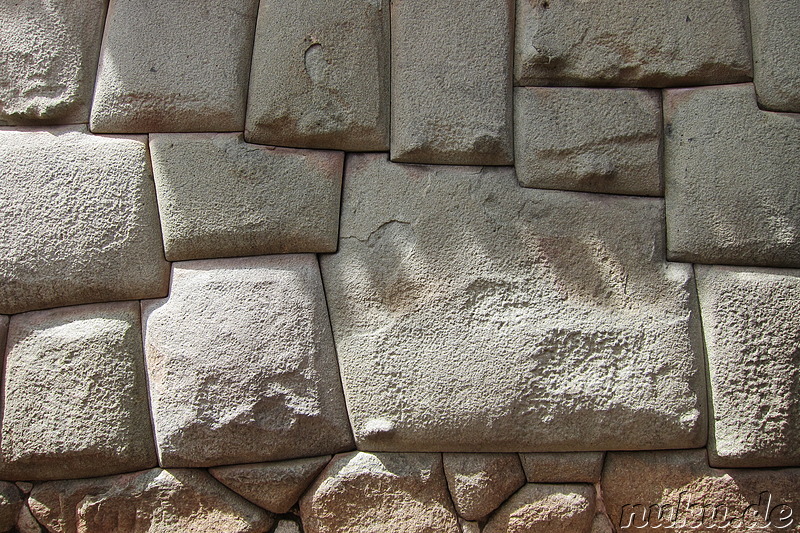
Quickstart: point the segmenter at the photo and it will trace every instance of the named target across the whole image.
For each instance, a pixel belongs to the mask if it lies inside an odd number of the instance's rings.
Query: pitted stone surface
[[[393,531],[411,533],[423,533],[433,531],[444,533],[459,533],[459,525],[449,497],[440,454],[428,453],[404,453],[390,454],[356,452],[335,456],[301,500],[300,513],[306,533],[363,533],[381,531]]]
[[[302,533],[301,529],[297,522],[290,520],[280,520],[275,528],[274,533]]]
[[[515,157],[518,179],[522,185],[528,187],[608,193],[657,196],[663,194],[661,175],[661,93],[651,90],[524,87],[514,89],[515,107]]]
[[[93,132],[116,132],[135,133],[185,131],[241,131],[244,124],[247,89],[258,0],[200,0],[178,3],[168,0],[114,0],[108,13],[91,112],[90,126]]]
[[[334,3],[317,0],[298,0],[291,2],[279,0],[263,0],[260,5],[253,55],[245,136],[251,142],[284,146],[362,151],[388,150],[389,128],[389,0],[346,0]]]
[[[589,533],[593,522],[595,506],[595,494],[592,486],[584,484],[527,484],[515,494],[493,515],[483,530],[483,533]]]
[[[300,150],[266,147],[245,143],[241,134],[154,134],[150,136],[150,146],[166,255],[168,260],[179,260],[281,253],[312,252],[333,252],[337,244],[343,157],[342,152]]]
[[[391,160],[414,163],[501,165],[511,164],[513,160],[512,117],[512,43],[513,0],[440,0],[436,2],[424,2],[416,0],[393,0],[391,7],[391,72]]]
[[[6,532],[13,530],[16,524],[19,513],[25,505],[22,495],[18,488],[12,483],[0,481],[0,531]]]
[[[751,27],[753,39],[754,81],[760,105],[765,108],[777,111],[792,112],[800,112],[800,43],[798,39],[798,28],[800,28],[800,3],[789,1],[759,0],[749,0]]]
[[[287,255],[175,263],[168,299],[143,302],[145,345],[157,446],[161,465],[200,467],[268,461],[327,454],[353,448],[317,262],[314,255]]]
[[[713,467],[761,467],[800,466],[800,336],[800,270],[748,269],[729,267],[706,267],[698,265],[696,269],[708,361],[712,415],[708,458]]]
[[[443,458],[444,469],[453,502],[459,515],[469,521],[476,521],[482,519],[497,508],[510,496],[525,484],[525,477],[518,454],[494,454],[444,453]]]
[[[154,186],[148,166],[146,139],[142,137],[104,137],[87,134],[83,125],[39,130],[0,130],[0,175],[4,178],[0,192],[0,313],[16,313],[35,309],[93,302],[158,297],[166,294],[169,274],[162,248]]]
[[[339,251],[321,260],[348,407],[359,449],[480,452],[521,451],[583,451],[628,448],[696,447],[706,444],[705,395],[700,332],[691,266],[664,262],[662,200],[520,188],[511,169],[390,164],[384,155],[368,154],[347,157]]]
[[[800,267],[800,176],[800,116],[759,111],[752,83],[729,86],[667,90],[664,97],[665,143],[665,173],[668,256],[673,260],[718,264]]]
[[[106,0],[87,0],[78,2],[67,0],[19,0],[0,3],[0,124],[53,123],[87,123],[106,10]]]
[[[26,504],[25,503],[20,510],[16,518],[16,529],[15,533],[45,533],[46,531],[44,527],[37,521]]]
[[[149,415],[138,302],[96,304],[25,313],[13,316],[10,323],[4,382],[2,438],[0,442],[0,478],[28,480],[56,479],[95,476],[149,468],[157,464]]]
[[[604,455],[603,452],[583,452],[545,453],[523,453],[519,454],[528,483],[574,483],[578,482],[595,483],[600,481]]]
[[[683,0],[677,3],[658,0],[597,0],[590,2],[579,0],[517,0],[515,68],[515,84],[524,86],[575,85],[650,87],[732,83],[750,81],[752,74],[751,54],[749,38],[747,4],[739,0]]]

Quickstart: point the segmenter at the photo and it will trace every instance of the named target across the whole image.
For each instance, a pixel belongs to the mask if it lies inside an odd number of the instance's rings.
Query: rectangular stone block
[[[753,43],[754,81],[759,103],[765,109],[787,112],[800,112],[800,40],[798,36],[800,25],[800,2],[792,1],[758,0],[749,0],[751,27]]]
[[[520,457],[527,479],[529,483],[595,483],[600,481],[604,457],[604,452],[565,452],[563,453],[521,453]]]
[[[444,164],[507,165],[513,163],[512,114],[512,49],[513,0],[442,0],[435,2],[420,0],[397,0],[392,2],[391,29],[391,101],[391,157],[393,161]]]

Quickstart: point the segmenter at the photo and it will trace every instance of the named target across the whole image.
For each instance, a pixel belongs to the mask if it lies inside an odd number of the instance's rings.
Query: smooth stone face
[[[503,505],[491,518],[483,530],[483,533],[589,533],[593,522],[595,506],[595,493],[592,485],[578,484],[526,484]]]
[[[161,465],[201,467],[279,460],[340,452],[353,447],[317,262],[314,255],[289,255],[175,263],[169,299],[144,302],[145,346],[157,445]]]
[[[423,533],[433,531],[444,533],[459,533],[459,528],[456,515],[453,511],[442,466],[441,454],[413,453],[381,454],[355,452],[335,456],[301,500],[300,513],[306,533],[363,533],[379,531],[400,531],[408,533]]]
[[[154,134],[150,136],[150,146],[166,255],[168,260],[178,260],[255,255],[275,253],[330,252],[335,250],[337,241],[343,158],[342,152],[300,150],[266,147],[245,143],[240,134]]]
[[[334,3],[317,0],[298,0],[291,2],[264,0],[260,5],[251,72],[245,137],[251,142],[284,146],[361,151],[388,150],[389,122],[389,0],[346,0]]]
[[[414,0],[394,0],[391,5],[391,66],[391,154],[392,160],[413,163],[506,165],[513,163],[512,114],[512,42],[513,0],[441,0],[433,3]]]
[[[800,62],[800,43],[797,38],[800,21],[800,3],[789,1],[759,0],[749,0],[751,28],[753,40],[754,78],[759,104],[766,109],[788,112],[800,112],[800,72],[797,67]]]
[[[657,196],[663,194],[661,179],[661,100],[659,92],[632,89],[534,88],[515,88],[515,157],[517,174],[521,184],[527,187],[621,194]]]
[[[271,512],[278,514],[287,513],[297,502],[305,490],[329,462],[332,456],[321,456],[285,461],[266,463],[225,466],[210,469],[210,473],[219,481],[248,500]]]
[[[79,2],[67,0],[19,0],[0,3],[0,115],[0,125],[37,123],[50,124],[56,123],[63,124],[87,122],[106,11],[106,0],[84,0]]]
[[[747,5],[739,0],[683,0],[677,3],[658,0],[597,0],[590,2],[579,0],[517,0],[515,70],[515,84],[524,86],[575,85],[653,87],[731,83],[748,81],[752,74]]]
[[[126,302],[69,307],[14,315],[10,322],[4,381],[2,439],[0,446],[0,479],[42,480],[97,476],[148,468],[157,464],[149,415],[138,302]]]
[[[564,453],[520,453],[520,458],[528,483],[573,483],[577,482],[594,483],[600,481],[604,455],[603,452],[568,452]]]
[[[705,397],[701,340],[691,266],[663,261],[663,203],[657,199],[603,196],[520,188],[511,169],[401,165],[389,163],[383,155],[351,155],[346,163],[339,251],[321,260],[348,408],[359,449],[477,452],[524,451],[573,451],[704,446],[706,438]]]
[[[800,270],[776,270],[723,267],[705,267],[697,265],[697,280],[703,320],[710,379],[712,415],[708,458],[713,467],[763,467],[800,466],[800,336]]]
[[[258,0],[199,0],[180,4],[169,0],[114,0],[106,24],[91,113],[90,126],[92,131],[136,133],[182,131],[241,131],[244,123],[247,88]]]
[[[168,287],[169,265],[164,260],[154,188],[147,159],[146,137],[105,137],[89,135],[82,126],[38,130],[0,130],[0,171],[4,185],[0,190],[0,313],[10,314],[36,309],[94,302],[159,297],[165,295]]]
[[[525,484],[525,476],[517,454],[486,454],[444,453],[443,458],[444,469],[453,502],[459,515],[470,522],[482,519],[497,508],[510,496]]]
[[[751,83],[731,86],[667,90],[664,97],[665,133],[665,173],[668,256],[673,260],[715,264],[800,267],[800,179],[800,116],[765,112],[757,107],[755,93]]]
[[[0,481],[0,531],[9,531],[13,530],[16,524],[18,516],[21,510],[25,505],[21,494],[19,490],[13,483],[9,483],[4,481]]]

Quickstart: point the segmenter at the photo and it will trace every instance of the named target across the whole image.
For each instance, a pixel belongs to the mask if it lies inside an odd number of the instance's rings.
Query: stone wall
[[[800,3],[792,0],[353,0],[16,0],[0,3],[0,347],[4,352],[0,441],[0,531],[34,532],[560,532],[800,530]]]

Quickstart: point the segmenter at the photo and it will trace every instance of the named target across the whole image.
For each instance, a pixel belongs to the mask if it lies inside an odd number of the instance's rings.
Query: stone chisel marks
[[[800,113],[800,41],[798,37],[800,30],[800,1],[749,0],[751,27],[753,38],[754,80],[759,103],[763,107],[769,110]]]

